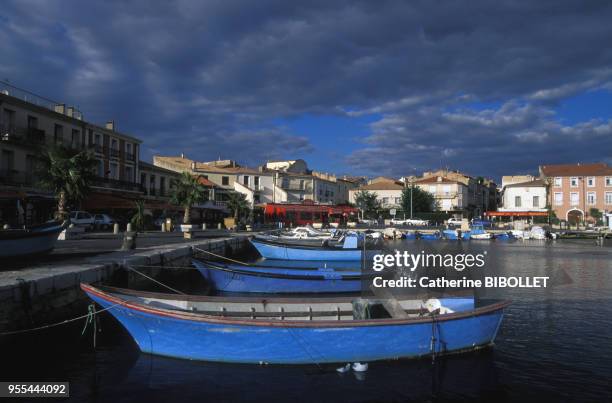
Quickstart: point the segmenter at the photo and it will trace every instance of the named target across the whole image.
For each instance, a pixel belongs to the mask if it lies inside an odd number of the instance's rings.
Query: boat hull
[[[307,321],[294,322],[241,320],[200,318],[194,318],[193,314],[175,314],[169,311],[128,303],[82,284],[83,288],[92,299],[116,317],[129,332],[142,352],[183,359],[236,363],[303,364],[361,362],[406,358],[413,358],[435,354],[446,354],[478,349],[492,344],[502,321],[504,304],[498,304],[483,311],[476,310],[462,315],[441,315],[437,320],[422,318],[407,320],[376,320],[315,322],[311,324]]]
[[[359,261],[362,257],[362,251],[359,249],[344,249],[339,247],[319,248],[291,245],[286,245],[267,242],[263,242],[257,239],[251,239],[250,242],[257,250],[261,256],[267,259],[294,260],[329,261]]]
[[[14,233],[1,234],[3,235],[0,239],[0,258],[10,258],[34,255],[50,252],[54,247],[59,235],[63,228],[61,224],[52,224],[54,225],[41,226],[41,228],[28,231],[15,230]]]
[[[196,268],[215,290],[225,292],[256,293],[329,293],[360,292],[363,278],[358,271],[348,271],[342,272],[331,269],[315,269],[309,270],[301,269],[274,268],[258,266],[226,265],[220,265],[194,260],[193,264]]]

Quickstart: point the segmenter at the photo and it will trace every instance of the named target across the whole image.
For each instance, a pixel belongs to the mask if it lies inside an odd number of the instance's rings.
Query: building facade
[[[430,176],[414,181],[414,185],[427,192],[433,195],[437,206],[437,210],[452,214],[458,214],[460,215],[467,214],[467,210],[469,197],[469,189],[465,183],[442,176]]]
[[[376,194],[376,198],[382,208],[389,209],[394,208],[398,209],[401,208],[401,200],[402,192],[405,187],[404,183],[388,178],[376,178],[366,185],[355,188],[349,190],[349,199],[351,203],[355,204],[355,198],[358,192],[363,191],[367,191]]]
[[[604,163],[579,164],[543,165],[539,167],[541,178],[545,180],[549,188],[548,203],[554,211],[558,219],[565,220],[572,222],[595,221],[591,213],[592,209],[596,209],[603,214],[612,211],[612,168]]]

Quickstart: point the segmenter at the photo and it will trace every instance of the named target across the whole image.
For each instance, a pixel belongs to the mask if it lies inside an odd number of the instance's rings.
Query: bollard
[[[136,248],[136,243],[137,233],[132,231],[126,231],[123,238],[123,241],[121,250],[132,250]]]
[[[206,222],[205,224],[204,222],[202,225],[202,230],[206,230],[207,226]]]
[[[119,235],[119,224],[117,223],[116,222],[113,226],[113,234],[117,235],[118,233]]]
[[[132,232],[132,224],[130,223],[127,224],[126,232]]]
[[[222,225],[220,222],[218,225],[218,229],[221,230],[222,229]]]

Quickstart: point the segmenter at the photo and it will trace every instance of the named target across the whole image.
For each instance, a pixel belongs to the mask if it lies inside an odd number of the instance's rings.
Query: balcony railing
[[[110,148],[110,156],[115,158],[119,158],[120,156],[120,151],[118,149]]]
[[[45,131],[43,130],[32,128],[23,128],[12,126],[0,126],[0,140],[18,144],[33,146],[43,146],[46,142]]]
[[[140,184],[131,182],[124,181],[108,178],[96,178],[91,186],[115,190],[123,190],[127,191],[142,192]]]
[[[0,184],[6,185],[27,186],[31,186],[36,184],[37,180],[36,176],[32,173],[14,170],[0,170]]]

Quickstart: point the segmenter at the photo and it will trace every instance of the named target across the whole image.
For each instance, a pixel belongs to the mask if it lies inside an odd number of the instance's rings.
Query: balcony
[[[23,128],[12,126],[0,126],[0,140],[15,144],[38,147],[46,145],[45,131],[33,128]]]
[[[37,180],[34,174],[32,173],[14,170],[0,170],[0,184],[4,185],[21,186],[31,186],[36,184]]]
[[[110,148],[110,157],[115,158],[119,158],[120,156],[120,151],[118,149]]]
[[[96,178],[92,184],[93,187],[104,188],[104,189],[137,192],[142,192],[140,184],[131,182],[124,181],[108,178]]]
[[[282,183],[281,185],[281,189],[286,190],[293,191],[312,192],[312,185],[309,183],[302,184],[294,183]]]

